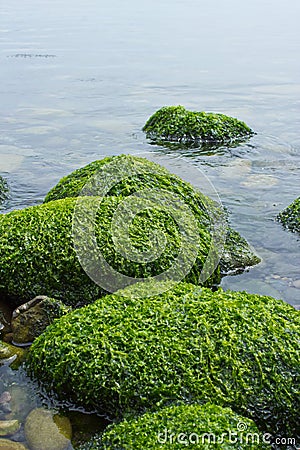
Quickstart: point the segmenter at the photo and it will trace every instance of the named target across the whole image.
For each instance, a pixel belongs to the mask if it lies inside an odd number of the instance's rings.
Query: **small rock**
[[[26,450],[26,447],[22,444],[18,442],[11,441],[7,439],[0,439],[0,450]]]
[[[20,426],[20,424],[18,420],[0,420],[0,436],[9,436],[13,434],[19,430]]]
[[[15,309],[12,315],[11,326],[13,334],[13,344],[23,346],[30,345],[36,337],[38,337],[55,318],[59,317],[70,310],[60,301],[44,296],[38,296]]]
[[[64,416],[61,416],[52,411],[41,408],[36,408],[30,412],[25,421],[25,434],[27,442],[32,450],[65,450],[70,446],[70,442],[72,435],[72,431],[71,424],[68,418]]]
[[[16,347],[8,343],[3,343],[5,342],[0,341],[0,364],[10,364],[14,363],[14,364],[13,368],[17,368],[20,363],[23,362],[25,354],[23,349],[19,348]]]

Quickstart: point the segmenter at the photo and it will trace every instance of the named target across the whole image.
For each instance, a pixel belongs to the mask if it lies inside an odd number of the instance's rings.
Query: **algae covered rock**
[[[111,156],[95,161],[81,168],[62,178],[48,193],[43,203],[68,197],[77,197],[81,195],[91,195],[100,190],[97,181],[108,178],[108,165],[116,164],[123,169],[117,174],[119,179],[109,188],[105,189],[105,195],[127,197],[141,190],[148,189],[157,189],[169,191],[179,196],[188,206],[193,214],[198,217],[202,215],[201,219],[211,230],[214,225],[223,223],[219,230],[219,242],[226,238],[226,242],[221,242],[220,247],[224,246],[224,252],[220,251],[220,267],[223,274],[234,271],[241,271],[247,267],[252,266],[260,262],[259,257],[253,253],[248,244],[241,236],[228,225],[226,214],[207,197],[194,187],[179,177],[171,173],[163,167],[144,158],[130,155]],[[116,168],[112,166],[112,178],[116,177]],[[93,179],[98,173],[98,178]]]
[[[94,301],[105,293],[104,289],[93,281],[84,271],[78,259],[79,252],[89,272],[97,271],[101,261],[95,260],[98,255],[94,255],[93,250],[85,240],[87,229],[83,229],[82,245],[75,251],[72,233],[72,221],[77,199],[68,198],[13,212],[0,217],[0,254],[1,266],[0,291],[1,295],[16,302],[25,301],[40,293],[48,293],[52,297],[60,299],[65,303],[73,306]],[[176,264],[177,271],[173,277],[185,277],[186,273],[180,274],[181,266],[184,270],[186,265],[177,263],[178,252],[181,247],[180,231],[175,222],[162,210],[157,209],[146,211],[135,218],[129,231],[137,252],[147,251],[157,253],[157,242],[148,239],[154,229],[163,233],[166,240],[165,251],[152,261],[141,264],[122,255],[116,249],[112,233],[111,220],[122,199],[115,197],[108,197],[101,200],[101,206],[99,198],[84,197],[81,204],[89,211],[96,208],[98,212],[90,235],[96,235],[98,248],[107,263],[119,271],[109,287],[112,291],[119,281],[123,282],[122,274],[133,279],[163,275]],[[210,233],[200,221],[196,224],[199,235],[197,246],[193,240],[190,248],[185,248],[184,256],[190,270],[187,276],[189,280],[197,283],[210,246]],[[106,266],[102,265],[104,271],[100,270],[99,277],[104,276],[103,285],[106,281]],[[219,282],[219,269],[212,276]],[[190,268],[190,261],[194,262]]]
[[[70,422],[68,418],[64,416],[61,416],[52,411],[41,408],[36,408],[27,416],[24,429],[26,438],[31,450],[65,450],[69,447],[72,434],[72,430]]]
[[[71,309],[67,307],[61,302],[46,296],[38,296],[14,310],[12,316],[11,325],[13,336],[13,343],[17,345],[30,345],[36,337],[39,336],[54,319],[59,317],[68,312]]]
[[[221,406],[232,406],[236,412],[251,418],[274,432],[280,431],[296,433],[300,409],[298,398],[299,376],[298,342],[300,329],[300,317],[298,312],[291,306],[275,299],[242,292],[214,291],[182,282],[165,293],[150,298],[144,297],[143,292],[153,288],[146,283],[140,283],[122,292],[107,296],[84,308],[74,310],[48,327],[44,334],[34,341],[27,360],[28,372],[39,379],[46,389],[57,394],[59,398],[70,400],[79,405],[113,416],[121,417],[129,412],[139,413],[152,408],[156,409],[177,400],[203,402],[211,401]]]
[[[9,213],[0,217],[0,294],[18,304],[25,302],[37,295],[46,294],[73,306],[91,302],[108,292],[113,292],[135,281],[155,277],[160,281],[174,280],[179,281],[184,280],[197,284],[213,285],[220,283],[220,274],[223,270],[222,252],[227,233],[232,233],[225,214],[212,200],[164,168],[143,158],[121,155],[92,163],[63,179],[47,198],[74,197],[50,201],[40,205]],[[259,261],[244,240],[244,246],[248,251],[244,266],[241,258],[241,269],[249,265],[249,259],[254,265]],[[239,253],[238,247],[230,240],[225,244],[226,254]],[[88,194],[99,193],[99,185],[101,196],[95,197]],[[76,197],[79,193],[84,196]],[[93,175],[90,182],[86,182]]]
[[[223,114],[188,111],[184,107],[180,106],[169,106],[163,107],[154,113],[148,120],[143,128],[143,130],[148,138],[158,141],[180,142],[187,143],[192,142],[205,143],[209,142],[216,143],[232,142],[241,139],[247,138],[254,134],[252,130],[243,122],[235,118],[230,117]]]
[[[278,219],[284,226],[292,231],[300,233],[300,197],[298,197],[295,201],[284,210],[278,215]]]
[[[0,205],[7,199],[8,193],[8,186],[6,180],[4,179],[0,176]]]
[[[209,403],[204,405],[181,405],[166,407],[154,413],[147,413],[137,418],[125,420],[117,424],[109,426],[102,435],[96,436],[88,443],[81,446],[79,450],[153,450],[162,448],[178,450],[188,446],[198,449],[208,449],[231,450],[237,443],[240,450],[247,449],[257,450],[271,448],[257,428],[253,421],[235,413],[229,408],[223,408]]]

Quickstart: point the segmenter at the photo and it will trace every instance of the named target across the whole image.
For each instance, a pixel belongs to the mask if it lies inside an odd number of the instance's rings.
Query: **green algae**
[[[300,233],[300,197],[298,197],[294,202],[281,212],[277,217],[277,218],[284,226],[290,230],[295,232]]]
[[[110,425],[102,435],[95,436],[90,442],[80,446],[80,450],[115,450],[119,449],[126,450],[156,450],[160,448],[177,450],[190,446],[197,449],[204,449],[231,450],[234,443],[240,450],[247,449],[255,450],[271,448],[264,440],[263,435],[259,431],[253,421],[235,413],[229,408],[224,408],[208,403],[204,405],[176,405],[164,408],[154,413],[148,413],[133,419],[126,419],[117,424]]]
[[[188,143],[199,142],[208,143],[206,142],[216,143],[233,142],[242,138],[247,138],[255,134],[245,123],[237,119],[218,113],[195,112],[186,110],[182,105],[177,106],[169,106],[163,107],[154,113],[147,121],[143,129],[147,137],[153,140]]]

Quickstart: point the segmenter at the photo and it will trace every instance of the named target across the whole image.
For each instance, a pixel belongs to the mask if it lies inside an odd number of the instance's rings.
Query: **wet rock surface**
[[[41,408],[36,408],[27,416],[25,424],[25,434],[27,442],[32,450],[66,450],[70,445],[70,440],[72,436],[72,431],[70,422],[68,418],[56,414],[52,411]]]
[[[38,337],[55,318],[59,317],[70,310],[62,304],[64,303],[57,300],[44,296],[38,296],[15,309],[12,315],[11,326],[13,337],[13,344],[23,346],[30,345],[36,337]]]

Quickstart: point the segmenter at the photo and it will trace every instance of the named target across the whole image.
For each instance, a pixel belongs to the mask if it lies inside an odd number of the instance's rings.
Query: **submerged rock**
[[[251,418],[264,429],[280,431],[291,436],[296,434],[300,412],[298,394],[299,362],[298,358],[300,323],[299,313],[291,306],[281,301],[269,297],[252,294],[219,290],[215,292],[189,284],[181,283],[162,294],[148,298],[143,295],[152,288],[151,283],[141,283],[112,295],[107,296],[83,308],[75,310],[53,323],[31,346],[27,363],[28,372],[39,380],[49,392],[54,392],[63,400],[69,400],[84,407],[113,416],[123,417],[127,412],[136,413],[167,404],[171,401],[208,402],[230,406],[237,412]]]
[[[186,404],[163,408],[154,413],[150,412],[133,419],[124,420],[120,423],[109,426],[102,435],[95,436],[91,441],[81,446],[78,450],[155,450],[159,448],[174,449],[180,449],[191,446],[191,448],[213,450],[232,450],[234,443],[238,443],[239,450],[254,448],[251,444],[255,445],[255,450],[271,448],[263,439],[263,435],[259,431],[253,421],[235,413],[229,408],[224,408],[208,403],[204,405]]]
[[[21,425],[20,424],[18,420],[0,420],[0,436],[8,436],[12,435],[18,431]]]
[[[196,284],[215,285],[220,282],[220,273],[223,269],[222,253],[227,233],[232,234],[225,214],[214,202],[192,186],[162,167],[143,158],[122,155],[95,162],[71,174],[60,182],[52,191],[51,198],[72,196],[76,197],[50,201],[45,204],[11,212],[0,217],[0,294],[18,304],[42,293],[61,300],[66,304],[74,306],[91,302],[108,292],[112,292],[124,286],[123,281],[156,277],[160,280],[188,281]],[[257,263],[258,259],[253,253],[244,239],[240,238],[236,245],[232,238],[225,243],[226,254],[240,255],[238,270]],[[97,188],[103,182],[108,186],[106,196],[100,196]],[[226,268],[236,271],[236,262],[232,268],[226,259]],[[86,185],[87,179],[96,172],[96,178]],[[94,188],[99,196],[87,196],[95,193]],[[110,161],[114,165],[106,167]]]
[[[300,233],[300,197],[298,197],[295,201],[284,210],[277,216],[277,218],[284,226],[290,230],[295,232]]]
[[[15,442],[8,439],[0,439],[0,450],[27,450],[27,449],[23,444],[19,442]]]
[[[44,296],[38,296],[15,309],[12,315],[11,325],[13,336],[13,344],[22,346],[31,344],[35,338],[39,336],[54,319],[57,318],[71,310],[61,303],[63,302]]]
[[[148,138],[157,141],[172,141],[188,143],[198,142],[203,143],[211,142],[213,143],[218,142],[222,143],[235,141],[239,139],[245,139],[255,134],[245,123],[235,118],[230,117],[223,114],[188,111],[184,107],[180,106],[169,106],[163,107],[154,113],[148,120],[143,128],[143,130]]]
[[[65,450],[69,447],[72,434],[71,424],[68,418],[64,416],[61,416],[52,411],[41,408],[36,408],[30,412],[26,419],[25,426],[25,436],[31,450]]]

